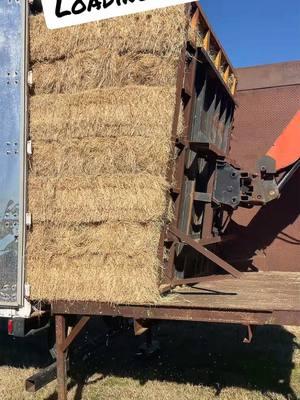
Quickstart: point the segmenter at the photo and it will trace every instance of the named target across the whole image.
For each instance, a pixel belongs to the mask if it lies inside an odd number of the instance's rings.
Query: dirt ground
[[[281,400],[285,399],[294,400],[300,399],[300,328],[262,327],[256,329],[255,336],[252,344],[242,344],[247,329],[237,326],[215,325],[175,322],[162,324],[154,328],[154,339],[160,342],[160,351],[155,355],[143,357],[137,355],[142,339],[133,337],[131,325],[111,337],[105,336],[106,328],[97,320],[92,320],[86,331],[79,340],[77,348],[72,352],[69,385],[69,399],[74,400],[86,399],[91,400],[105,399],[116,400],[181,400],[209,400],[213,399],[226,400]],[[25,339],[15,339],[2,334],[0,338],[0,400],[9,400],[35,399],[52,400],[57,399],[54,382],[34,395],[24,392],[24,380],[37,370],[49,364],[51,360],[47,353],[45,336]]]

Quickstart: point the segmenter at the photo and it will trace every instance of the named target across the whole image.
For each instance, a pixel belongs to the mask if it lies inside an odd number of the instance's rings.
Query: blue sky
[[[215,32],[232,62],[235,67],[273,63],[287,61],[300,60],[300,0],[199,0]]]

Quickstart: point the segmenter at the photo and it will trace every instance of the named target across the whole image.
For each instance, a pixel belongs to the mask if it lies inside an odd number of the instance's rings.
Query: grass
[[[100,343],[96,337],[103,328],[96,319],[88,326],[89,338],[94,338],[94,345],[90,342],[86,345],[86,333],[79,340],[81,346],[86,346],[84,351],[74,352],[71,363],[71,377],[69,381],[69,399],[74,400],[84,399],[89,400],[103,399],[122,400],[171,400],[175,399],[190,400],[282,400],[286,399],[293,400],[300,399],[300,328],[266,327],[258,328],[252,344],[247,346],[241,342],[246,331],[244,327],[187,323],[164,323],[155,328],[155,339],[159,340],[162,349],[157,355],[149,358],[138,358],[135,354],[141,338],[134,338],[129,328],[120,335],[114,336],[105,346],[105,339]],[[54,382],[34,396],[23,391],[25,378],[38,369],[50,363],[45,351],[45,338],[14,339],[1,336],[0,397],[4,400],[19,400],[23,399],[52,400],[57,399]]]

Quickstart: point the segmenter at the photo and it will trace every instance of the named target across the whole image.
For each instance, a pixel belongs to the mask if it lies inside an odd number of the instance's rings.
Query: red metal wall
[[[254,170],[257,159],[266,153],[272,144],[300,107],[300,62],[286,63],[237,70],[239,77],[239,89],[237,96],[238,108],[236,112],[231,152],[231,158],[235,159],[245,169]],[[226,249],[227,257],[234,264],[248,268],[254,267],[263,270],[279,270],[300,271],[300,265],[300,171],[289,183],[280,199],[260,209],[256,208],[249,210],[241,209],[236,212],[229,230],[238,235],[238,239]]]

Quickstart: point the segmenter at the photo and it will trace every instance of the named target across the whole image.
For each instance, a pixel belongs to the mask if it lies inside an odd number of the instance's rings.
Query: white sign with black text
[[[147,11],[158,8],[162,8],[189,2],[189,0],[42,0],[43,8],[47,26],[50,29],[62,28],[68,26],[76,25],[99,20],[100,20]]]

